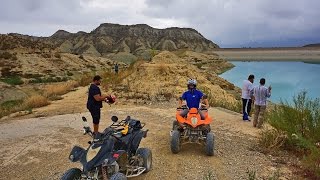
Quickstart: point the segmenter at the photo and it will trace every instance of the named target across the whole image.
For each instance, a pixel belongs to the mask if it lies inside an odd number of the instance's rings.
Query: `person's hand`
[[[268,90],[271,91],[272,89],[271,85],[270,87],[269,85]]]

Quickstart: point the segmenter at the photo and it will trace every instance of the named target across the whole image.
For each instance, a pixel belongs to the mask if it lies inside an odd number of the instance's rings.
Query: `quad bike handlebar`
[[[107,127],[108,131],[104,133],[103,138],[102,138],[97,141],[103,141],[107,139],[111,136],[122,142],[122,140],[116,135],[120,132],[124,130],[125,130],[125,126],[128,126],[129,122],[129,120],[132,118],[129,116],[127,116],[127,118],[119,122],[117,122],[118,118],[116,117],[112,117],[113,122],[108,128]],[[84,135],[86,135],[87,134],[93,138],[94,138],[94,134],[89,126],[85,117],[82,117],[82,119],[84,123],[83,130],[84,128]],[[141,127],[142,129],[145,125],[145,123],[141,123]],[[146,134],[147,132],[149,130],[146,130]],[[120,127],[122,128],[119,128]]]
[[[207,110],[209,109],[205,106],[207,105],[201,104],[200,108],[197,109],[202,110]],[[185,105],[182,106],[177,108],[177,110],[181,110],[190,109]]]

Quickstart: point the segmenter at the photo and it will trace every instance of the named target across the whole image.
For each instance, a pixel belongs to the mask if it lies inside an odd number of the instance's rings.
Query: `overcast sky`
[[[15,32],[25,34],[40,36],[49,36],[59,29],[63,29],[72,32],[83,31],[90,32],[100,24],[106,22],[124,24],[148,24],[153,27],[159,28],[163,28],[175,26],[182,27],[190,27],[199,31],[202,35],[223,47],[262,46],[299,46],[308,43],[320,43],[320,0],[1,0],[0,13],[0,33],[6,33]]]

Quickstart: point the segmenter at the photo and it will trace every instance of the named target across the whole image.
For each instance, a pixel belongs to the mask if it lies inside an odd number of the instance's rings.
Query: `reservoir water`
[[[271,101],[276,102],[280,102],[280,99],[285,100],[292,101],[292,97],[298,93],[304,90],[308,92],[308,96],[312,98],[316,98],[320,97],[320,64],[311,64],[300,62],[247,62],[231,61],[235,66],[234,68],[220,75],[220,76],[239,87],[242,87],[243,80],[247,79],[249,74],[254,74],[255,78],[254,85],[258,85],[260,78],[266,78],[266,86],[272,85],[272,92]]]

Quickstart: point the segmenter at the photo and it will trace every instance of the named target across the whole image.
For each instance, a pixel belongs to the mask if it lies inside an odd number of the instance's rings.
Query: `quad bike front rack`
[[[132,168],[132,165],[130,168],[129,166],[126,173],[126,177],[130,178],[132,177],[136,177],[140,175],[144,172],[145,172],[146,168],[144,167],[138,167]]]

